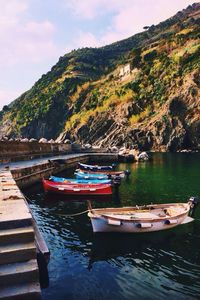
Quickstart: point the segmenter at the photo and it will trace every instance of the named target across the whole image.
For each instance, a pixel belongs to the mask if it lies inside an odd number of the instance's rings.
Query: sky
[[[193,0],[0,0],[0,109],[15,99],[28,89],[30,89],[39,78],[50,70],[52,66],[56,64],[60,56],[74,49],[85,47],[97,47],[111,43],[128,37],[142,31],[144,26],[155,25],[164,20],[172,16],[180,10],[197,1]]]

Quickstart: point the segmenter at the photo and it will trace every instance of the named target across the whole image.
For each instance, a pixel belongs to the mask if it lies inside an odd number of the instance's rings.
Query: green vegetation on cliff
[[[199,143],[198,135],[200,128],[198,115],[199,111],[199,92],[200,76],[199,72],[200,60],[200,4],[196,3],[169,19],[155,26],[150,26],[147,31],[137,34],[132,37],[101,48],[85,48],[74,51],[60,58],[58,62],[47,74],[42,76],[31,89],[13,102],[10,106],[6,106],[1,113],[1,125],[9,136],[18,136],[56,138],[60,135],[61,140],[66,137],[84,142],[89,142],[99,144],[142,144],[142,148],[159,148],[166,147],[170,150],[186,147],[197,147]],[[130,71],[124,75],[119,72],[126,66],[130,67]],[[180,144],[177,148],[176,138],[179,139]],[[189,138],[190,133],[194,136]]]

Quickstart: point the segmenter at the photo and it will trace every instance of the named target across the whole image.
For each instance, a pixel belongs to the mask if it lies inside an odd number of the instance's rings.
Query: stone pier
[[[39,280],[39,270],[37,261],[38,241],[41,243],[44,256],[49,254],[45,242],[39,234],[37,234],[38,228],[34,221],[30,210],[22,193],[19,188],[26,187],[41,181],[41,178],[57,173],[69,168],[76,167],[78,162],[91,162],[117,161],[117,154],[101,153],[87,153],[81,154],[76,154],[61,155],[57,157],[43,158],[27,161],[15,162],[11,162],[7,165],[0,165],[0,299],[10,300],[14,299],[23,300],[30,300],[41,299],[41,290]]]
[[[39,274],[37,260],[37,256],[34,230],[32,220],[32,216],[24,198],[15,181],[10,171],[1,171],[0,176],[0,299],[21,299],[19,300],[28,299],[41,299],[41,293],[39,281]]]

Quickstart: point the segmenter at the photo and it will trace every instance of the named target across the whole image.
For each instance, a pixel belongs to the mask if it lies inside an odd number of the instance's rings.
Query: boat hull
[[[180,213],[174,215],[174,216],[164,215],[160,217],[155,215],[152,218],[151,216],[155,210],[154,206],[151,213],[150,211],[143,212],[139,213],[135,210],[134,212],[137,217],[132,217],[127,213],[125,212],[126,208],[122,208],[121,210],[113,208],[114,209],[105,209],[104,213],[102,209],[93,209],[89,211],[88,215],[91,220],[93,232],[110,232],[129,233],[133,233],[152,232],[170,229],[182,224],[185,224],[194,220],[188,216],[189,210],[190,209],[189,204],[183,204],[182,211],[179,210]],[[172,209],[168,203],[165,209]],[[161,205],[161,209],[164,210],[163,205]],[[147,217],[143,217],[146,213]],[[116,211],[118,212],[116,217]],[[173,204],[174,208],[176,206]]]
[[[82,172],[75,172],[74,174],[76,175],[77,179],[84,179],[89,180],[93,179],[98,180],[108,180],[108,176],[104,174],[101,174],[97,173],[93,174]]]
[[[80,185],[72,185],[63,184],[52,182],[48,180],[43,179],[43,185],[45,192],[49,192],[58,194],[71,195],[111,195],[112,193],[112,188],[110,184],[106,184]]]
[[[110,177],[115,177],[120,176],[118,177],[124,178],[125,176],[125,172],[123,171],[100,171],[102,170],[95,171],[87,170],[77,169],[76,172],[81,173],[85,173],[93,175],[94,173],[94,175],[99,174],[96,176],[100,176],[102,175]]]
[[[167,225],[160,221],[153,224],[151,227],[147,228],[139,228],[138,226],[139,222],[123,222],[122,224],[118,225],[112,225],[108,224],[107,220],[103,219],[98,219],[92,218],[91,221],[93,229],[93,232],[97,233],[98,232],[111,232],[128,233],[132,233],[151,232],[166,230],[175,227],[178,225],[182,224],[186,217],[186,216],[180,218],[177,223]]]

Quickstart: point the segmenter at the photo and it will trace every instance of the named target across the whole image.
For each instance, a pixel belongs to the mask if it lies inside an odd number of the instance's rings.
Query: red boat
[[[53,182],[49,180],[43,179],[42,181],[45,192],[51,192],[68,195],[111,195],[112,193],[112,189],[110,184],[66,184],[55,182]]]

